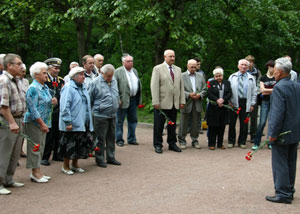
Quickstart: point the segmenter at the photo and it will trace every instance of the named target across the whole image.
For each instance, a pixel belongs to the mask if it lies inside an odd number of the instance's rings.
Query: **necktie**
[[[173,81],[174,83],[174,74],[172,68],[172,66],[169,67],[170,71],[170,74]]]
[[[244,89],[243,85],[244,75],[240,75],[238,89],[238,96],[239,98],[243,98],[244,96]]]

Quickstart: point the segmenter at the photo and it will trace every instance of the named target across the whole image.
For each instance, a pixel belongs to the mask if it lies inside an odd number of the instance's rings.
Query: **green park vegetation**
[[[60,57],[63,61],[61,76],[67,75],[70,62],[79,61],[83,55],[100,53],[105,56],[105,63],[110,63],[117,67],[121,65],[120,54],[127,52],[134,56],[135,67],[138,71],[143,84],[143,99],[146,106],[144,115],[150,114],[151,108],[150,80],[153,66],[163,61],[163,51],[168,48],[174,49],[176,53],[176,64],[185,70],[187,59],[198,57],[202,59],[202,68],[210,77],[215,66],[219,65],[224,68],[226,78],[237,69],[237,61],[249,54],[255,56],[258,67],[263,73],[267,72],[264,65],[269,59],[275,59],[284,55],[290,55],[293,60],[294,70],[300,71],[299,51],[300,43],[300,0],[154,0],[13,0],[2,0],[0,6],[0,53],[19,53],[28,67],[36,61],[43,61],[49,57]]]

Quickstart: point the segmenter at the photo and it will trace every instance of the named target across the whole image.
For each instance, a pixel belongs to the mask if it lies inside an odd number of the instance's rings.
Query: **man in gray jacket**
[[[142,93],[142,86],[138,76],[137,70],[133,66],[133,57],[128,54],[124,54],[121,58],[123,66],[119,67],[115,72],[114,76],[117,81],[118,85],[119,94],[121,103],[117,113],[116,138],[116,144],[121,147],[124,145],[123,132],[123,126],[125,117],[127,117],[127,123],[128,129],[127,140],[128,144],[134,145],[138,145],[135,132],[138,120],[137,115],[137,108],[138,104],[141,104]]]
[[[178,137],[179,143],[181,149],[186,149],[186,137],[187,133],[188,125],[190,125],[191,129],[190,135],[192,140],[192,146],[200,150],[200,146],[198,141],[199,131],[199,122],[201,119],[202,101],[206,93],[206,87],[205,80],[202,74],[196,72],[197,68],[197,61],[193,59],[188,61],[187,68],[188,70],[182,74],[182,77],[184,85],[185,96],[186,100],[186,104],[184,108],[180,110],[181,112],[180,125]]]
[[[96,163],[100,167],[106,168],[108,164],[119,165],[122,164],[115,159],[115,119],[117,110],[119,106],[119,96],[117,84],[116,80],[113,78],[114,72],[114,68],[110,63],[102,67],[102,75],[100,75],[89,84],[88,89],[91,100],[91,104],[94,117],[94,129],[98,139],[97,146],[101,149],[95,152]],[[105,161],[104,152],[106,149],[106,157],[107,163]]]
[[[277,83],[273,89],[271,100],[271,104],[269,116],[269,127],[268,131],[270,143],[272,144],[272,167],[275,192],[275,196],[267,196],[266,200],[277,203],[284,203],[291,204],[295,190],[294,186],[296,174],[297,152],[298,143],[300,140],[300,116],[299,112],[300,100],[300,84],[296,83],[289,79],[290,72],[292,65],[290,61],[286,58],[280,58],[275,61],[274,76]],[[291,133],[285,135],[279,140],[279,134],[287,131],[291,131]]]
[[[244,122],[248,114],[253,111],[256,100],[256,94],[257,96],[256,87],[256,80],[251,74],[247,73],[248,66],[250,62],[245,59],[240,59],[238,65],[239,71],[232,74],[229,78],[231,84],[232,92],[231,104],[232,102],[233,107],[237,108],[241,107],[241,110],[238,116],[235,112],[230,111],[230,119],[228,139],[228,148],[232,148],[234,146],[236,139],[236,120],[239,115],[240,127],[240,132],[238,140],[238,145],[245,150],[246,146],[246,142],[248,131],[248,124]]]

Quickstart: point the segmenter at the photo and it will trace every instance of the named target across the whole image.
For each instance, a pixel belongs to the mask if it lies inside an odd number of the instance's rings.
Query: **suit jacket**
[[[300,84],[292,81],[288,78],[283,78],[277,82],[273,89],[271,96],[271,103],[269,115],[269,126],[268,131],[269,136],[276,138],[278,137],[280,133],[287,131],[291,131],[291,133],[284,135],[283,139],[285,140],[284,144],[291,144],[296,143],[300,141],[300,116],[299,112],[300,100]]]
[[[169,70],[166,65],[166,63],[162,63],[154,67],[153,69],[151,81],[151,89],[152,101],[152,105],[160,105],[160,109],[172,109],[174,105],[177,110],[180,104],[185,104],[184,84],[181,75],[181,69],[173,64],[172,68],[174,75],[174,83]]]
[[[130,103],[130,89],[126,73],[127,72],[124,67],[124,66],[117,68],[114,74],[115,79],[117,80],[119,93],[121,104],[119,108],[128,108]],[[142,102],[142,85],[140,80],[138,76],[137,70],[133,68],[133,71],[134,73],[138,79],[138,90],[136,95],[138,99],[138,102],[136,103],[141,104]]]
[[[228,109],[221,107],[221,108],[217,105],[215,105],[210,103],[207,112],[207,122],[209,126],[219,126],[227,124],[229,120]],[[208,90],[208,99],[216,102],[219,98],[219,92],[218,83],[215,79],[209,82],[211,86]],[[229,101],[232,95],[232,92],[230,82],[226,80],[223,80],[224,88],[224,95],[223,93],[224,104],[228,104]]]
[[[48,78],[46,82],[45,83],[48,87],[50,89],[50,93],[54,98],[54,92],[57,99],[58,103],[55,107],[54,105],[52,116],[52,122],[58,122],[59,120],[59,112],[60,94],[61,90],[64,85],[64,81],[62,77],[59,76],[55,79],[57,79],[58,87],[57,86],[54,90],[53,82],[48,73]]]
[[[202,109],[202,101],[207,92],[206,87],[205,79],[204,79],[203,75],[197,72],[195,72],[195,79],[196,93],[201,95],[201,98],[197,100],[193,100],[190,97],[189,99],[189,94],[193,92],[193,89],[192,84],[190,80],[189,72],[187,71],[182,74],[182,79],[183,79],[185,95],[186,103],[185,108],[180,110],[183,113],[190,113],[195,102],[196,111],[201,113]],[[190,101],[187,101],[190,99],[192,100]]]

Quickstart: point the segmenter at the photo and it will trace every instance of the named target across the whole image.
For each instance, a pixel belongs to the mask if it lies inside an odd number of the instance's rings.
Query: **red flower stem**
[[[224,104],[223,103],[223,107],[224,107],[234,112],[238,111],[236,110],[232,107],[232,106]],[[214,101],[209,99],[209,102],[213,104],[217,105],[217,102]]]

